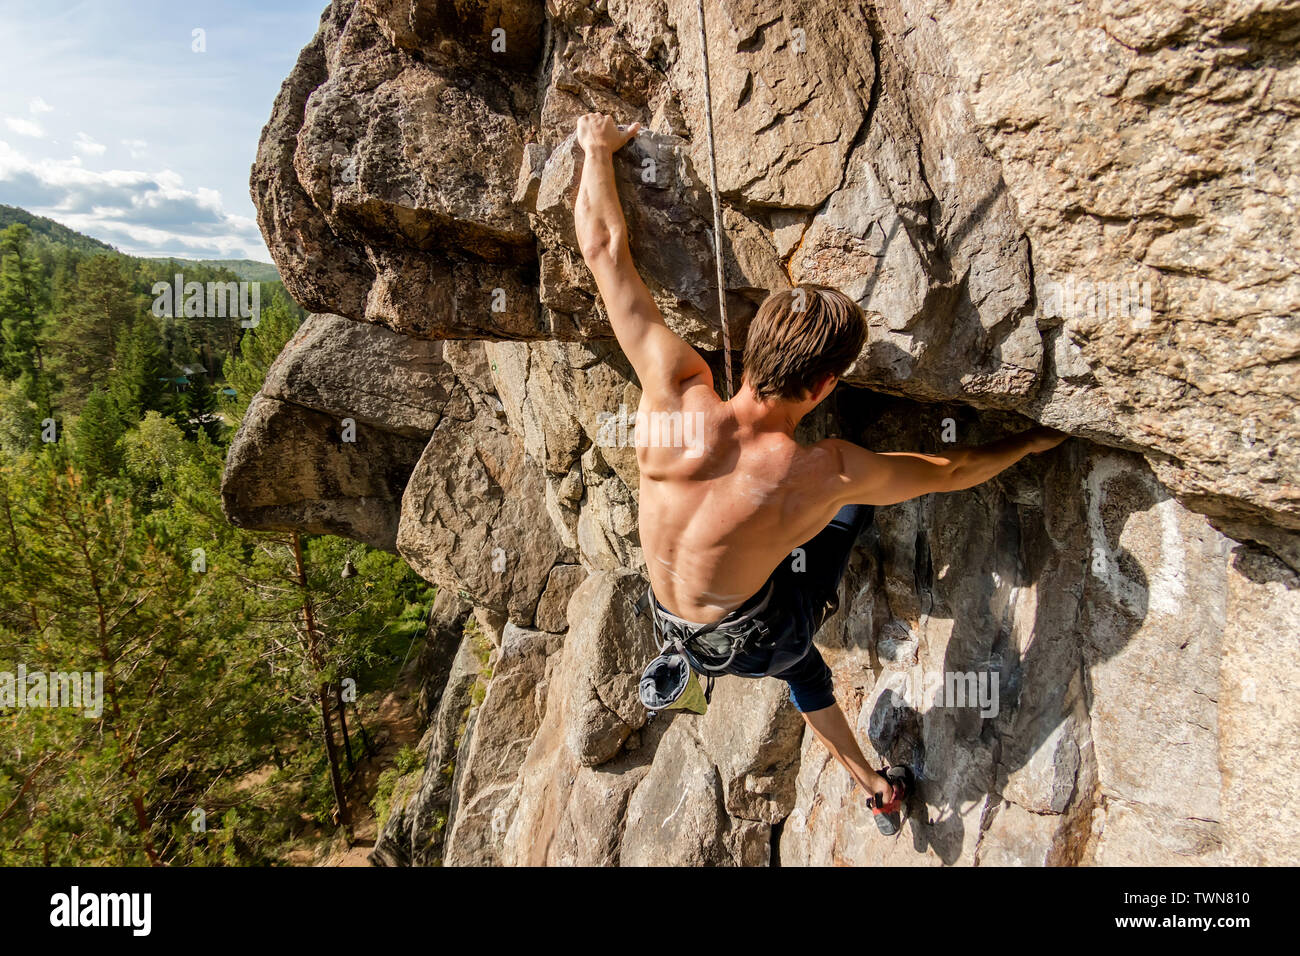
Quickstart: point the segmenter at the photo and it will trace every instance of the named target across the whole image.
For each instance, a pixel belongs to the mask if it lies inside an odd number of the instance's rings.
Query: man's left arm
[[[583,115],[577,124],[578,141],[586,153],[575,208],[575,227],[583,258],[593,274],[617,340],[639,377],[642,388],[656,405],[677,399],[683,390],[699,380],[712,387],[712,373],[702,356],[668,327],[633,262],[628,241],[627,226],[619,202],[612,155],[637,133],[640,123],[634,123],[625,131],[620,131],[609,116],[597,113]]]
[[[990,479],[1029,454],[1042,452],[1055,447],[1068,437],[1065,433],[1050,428],[1038,427],[979,446],[954,448],[941,455],[901,452],[877,453],[840,439],[825,439],[816,446],[831,451],[840,464],[834,469],[838,490],[834,500],[841,504],[890,505],[931,493],[964,490]]]

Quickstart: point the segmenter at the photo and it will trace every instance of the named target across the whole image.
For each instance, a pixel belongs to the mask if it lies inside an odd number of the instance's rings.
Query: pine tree
[[[55,342],[59,370],[63,377],[65,403],[75,410],[95,388],[105,386],[112,368],[118,341],[126,334],[139,310],[140,301],[132,290],[119,258],[107,255],[98,255],[84,261],[79,266],[75,285],[68,297],[68,308]]]
[[[121,463],[121,451],[118,445],[126,430],[113,401],[107,393],[96,388],[86,399],[81,413],[73,425],[73,437],[74,459],[84,475],[93,481],[114,476],[118,473]]]
[[[198,372],[184,393],[160,381],[177,364],[223,365],[239,395],[224,410],[240,416],[304,313],[280,291],[264,296],[260,321],[227,356],[239,319],[157,321],[146,308],[157,267],[144,261],[90,253],[18,238],[0,270],[7,317],[19,316],[0,339],[0,658],[47,669],[100,670],[105,678],[104,712],[94,719],[64,709],[36,708],[0,715],[0,864],[272,863],[303,830],[303,811],[323,823],[333,807],[346,827],[354,753],[347,736],[361,726],[355,698],[342,691],[396,666],[414,635],[391,626],[427,598],[427,589],[398,558],[326,536],[265,535],[233,528],[224,517],[218,492],[228,434],[209,418],[219,377]],[[27,394],[34,386],[45,387],[59,413],[69,410],[69,441],[42,444],[36,405]],[[184,263],[186,278],[201,282],[209,274]],[[207,830],[191,826],[197,810],[207,812]]]
[[[227,385],[237,393],[223,404],[223,410],[233,426],[239,426],[253,396],[260,388],[271,365],[298,328],[298,320],[290,303],[277,291],[261,310],[259,325],[245,331],[239,345],[238,354],[227,358],[223,370]]]
[[[46,311],[49,306],[49,285],[40,261],[31,251],[30,232],[24,224],[17,223],[0,232],[0,374],[7,378],[18,380],[25,397],[43,413],[50,411],[50,389],[45,366],[45,356],[41,345]]]
[[[218,414],[218,399],[216,390],[208,381],[206,376],[200,374],[193,377],[189,384],[179,396],[177,419],[188,436],[193,438],[201,431],[210,439],[215,440],[220,436],[223,426]]]
[[[138,518],[129,498],[101,493],[52,455],[30,460],[24,467],[23,501],[15,518],[13,505],[0,509],[16,526],[15,536],[25,552],[16,577],[31,594],[23,656],[37,670],[100,674],[103,696],[99,713],[54,709],[24,716],[14,732],[55,756],[51,769],[64,771],[42,798],[54,808],[28,807],[23,830],[35,829],[44,854],[90,854],[91,862],[162,863],[158,817],[167,811],[163,799],[175,769],[173,749],[186,705],[203,696],[203,643],[193,630],[202,619],[188,616],[193,576]],[[45,765],[35,758],[22,774],[24,780],[39,778]],[[0,572],[0,587],[11,577],[8,570]],[[74,848],[86,833],[90,846]]]
[[[29,449],[37,443],[41,419],[37,407],[27,396],[26,391],[19,381],[8,383],[0,381],[0,450],[16,453]]]
[[[172,403],[165,379],[169,370],[164,355],[157,325],[152,316],[146,314],[136,318],[119,343],[113,368],[108,379],[107,390],[123,423],[133,424],[141,419],[146,411],[153,410],[165,412]]]

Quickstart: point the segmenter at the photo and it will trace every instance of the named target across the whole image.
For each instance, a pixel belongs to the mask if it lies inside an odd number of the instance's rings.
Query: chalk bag
[[[665,710],[685,710],[702,715],[706,713],[708,705],[704,691],[695,673],[681,654],[674,650],[669,650],[653,659],[644,670],[638,686],[640,700],[647,709],[653,712]]]

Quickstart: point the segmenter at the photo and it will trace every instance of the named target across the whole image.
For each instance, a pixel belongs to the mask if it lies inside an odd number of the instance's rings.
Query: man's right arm
[[[585,263],[591,271],[617,341],[633,367],[643,391],[656,407],[676,407],[685,389],[700,384],[712,388],[712,373],[704,357],[668,327],[633,261],[628,238],[628,230],[617,191],[612,155],[640,129],[639,123],[632,123],[625,132],[617,129],[611,117],[594,112],[578,119],[577,140],[585,153],[574,213],[575,231]]]
[[[1039,427],[980,446],[958,448],[936,455],[902,452],[876,453],[844,440],[829,439],[818,444],[832,452],[836,459],[837,502],[841,504],[889,505],[930,493],[963,490],[988,480],[1029,454],[1047,450],[1060,444],[1068,435],[1049,428]]]

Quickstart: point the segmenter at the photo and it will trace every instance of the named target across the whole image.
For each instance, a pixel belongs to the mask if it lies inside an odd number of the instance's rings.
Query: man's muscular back
[[[724,403],[704,381],[684,392],[676,408],[655,408],[647,395],[638,411],[637,458],[640,471],[640,539],[654,595],[665,608],[688,620],[704,623],[718,618],[757,592],[777,565],[824,526],[837,510],[832,482],[838,456],[822,446],[802,446],[782,430],[739,419],[731,403]]]

